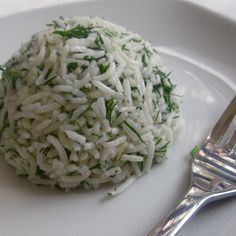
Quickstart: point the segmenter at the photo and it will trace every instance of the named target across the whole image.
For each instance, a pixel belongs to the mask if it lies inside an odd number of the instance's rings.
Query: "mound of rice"
[[[178,131],[180,122],[178,98],[175,94],[175,85],[172,84],[156,50],[146,41],[138,35],[128,31],[124,28],[99,18],[81,17],[76,17],[65,19],[61,17],[50,24],[42,31],[32,36],[31,40],[22,46],[1,69],[0,91],[1,95],[1,107],[0,120],[1,136],[0,145],[6,161],[15,168],[18,175],[26,176],[28,180],[36,184],[60,187],[67,190],[81,186],[87,189],[94,189],[107,182],[120,183],[109,195],[118,194],[136,179],[148,171],[152,165],[163,160]]]

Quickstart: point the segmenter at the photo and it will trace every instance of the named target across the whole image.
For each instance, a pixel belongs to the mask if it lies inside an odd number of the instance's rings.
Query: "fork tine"
[[[213,129],[209,135],[207,139],[213,144],[217,144],[221,139],[224,134],[228,128],[236,113],[236,96],[234,96],[234,97],[219,120],[218,120]]]
[[[225,145],[225,149],[230,152],[234,147],[236,144],[236,129],[233,134],[230,138],[226,143]]]

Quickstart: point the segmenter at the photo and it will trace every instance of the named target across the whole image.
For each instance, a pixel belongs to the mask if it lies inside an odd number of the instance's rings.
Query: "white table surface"
[[[20,12],[37,8],[45,7],[55,5],[68,3],[72,2],[87,1],[89,0],[0,0],[0,17]],[[194,2],[194,3],[207,8],[233,20],[236,21],[236,1],[234,0],[175,0],[178,1],[187,1]]]

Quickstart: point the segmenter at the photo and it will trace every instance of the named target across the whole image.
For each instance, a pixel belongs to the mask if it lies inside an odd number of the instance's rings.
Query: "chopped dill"
[[[91,31],[93,28],[92,26],[88,27],[85,27],[81,25],[77,25],[77,26],[69,30],[63,31],[57,30],[52,33],[57,34],[67,38],[87,38],[91,32]]]
[[[9,66],[7,65],[5,66],[0,66],[0,71],[2,71],[2,78],[9,83],[9,84],[12,88],[16,88],[17,73]]]
[[[126,51],[129,52],[130,51],[126,46],[126,44],[123,44],[122,47],[122,51]]]
[[[150,59],[151,55],[153,54],[146,46],[145,44],[143,49],[148,58]]]
[[[88,111],[91,110],[92,106],[90,103],[89,105],[77,118],[81,117],[83,115]]]
[[[166,73],[165,73],[158,68],[158,66],[155,66],[153,69],[153,73],[157,75],[159,75],[160,79],[160,84],[156,85],[153,86],[153,90],[154,92],[158,92],[159,96],[161,95],[160,92],[160,88],[162,88],[163,92],[163,97],[168,108],[167,108],[169,112],[173,111],[177,109],[178,109],[178,105],[172,101],[171,97],[173,89],[175,88],[175,85],[172,84],[169,78],[169,76],[171,73],[172,72]]]
[[[160,138],[155,137],[154,140],[155,138],[155,146],[156,146],[163,140]]]
[[[146,58],[145,54],[143,54],[141,59],[142,61],[143,66],[146,67],[148,66],[148,63],[146,62]]]
[[[129,42],[133,41],[134,42],[139,43],[143,41],[140,39],[133,38],[129,40]]]
[[[50,178],[46,175],[48,174],[44,174],[46,173],[37,166],[36,173],[36,175],[40,177],[41,178],[45,179],[49,179]]]
[[[51,67],[50,70],[49,68],[46,74],[44,79],[47,80],[53,70]]]
[[[56,75],[46,81],[44,84],[45,85],[49,84],[58,76]]]
[[[155,154],[159,157],[164,157],[164,155],[165,155],[167,151],[167,147],[170,142],[165,143],[162,147],[161,147],[156,150],[155,149]]]
[[[157,121],[157,120],[159,116],[160,112],[159,109],[156,115],[154,120]]]
[[[67,67],[67,71],[70,73],[74,71],[78,66],[79,65],[75,62],[72,62],[68,64]]]
[[[95,43],[100,49],[104,44],[104,42],[100,33],[97,32],[97,36],[95,42]]]
[[[141,172],[143,172],[144,168],[144,161],[140,162],[137,162],[138,165]]]
[[[114,98],[111,99],[105,102],[106,108],[106,117],[109,122],[110,125],[112,125],[112,115],[114,108],[115,107],[117,103],[114,99]]]
[[[132,132],[136,134],[136,135],[139,139],[140,141],[146,145],[146,144],[139,133],[134,129],[136,128],[133,128],[125,119],[124,123]]]
[[[108,69],[109,68],[109,64],[105,65],[107,64],[100,64],[98,65],[99,69],[99,70],[101,74],[105,73]]]
[[[80,90],[85,93],[89,92],[90,90],[91,92],[91,88],[87,87],[81,87]]]
[[[44,64],[41,64],[36,67],[41,71],[43,71],[43,70],[45,66]]]
[[[115,138],[111,131],[110,130],[107,134],[109,138],[109,140],[107,142],[113,141]]]
[[[83,65],[81,67],[82,72],[84,72],[88,67],[89,66]]]
[[[195,146],[191,151],[191,153],[190,151],[191,157],[195,158],[194,157],[200,150],[199,146]]]
[[[111,31],[110,29],[106,28],[105,30],[105,34],[110,37],[113,37],[117,36],[117,32]]]
[[[121,82],[124,82],[122,81],[126,79],[126,77],[123,72],[120,77]]]
[[[53,20],[55,21],[51,21],[53,22],[46,25],[48,26],[53,26],[55,28],[60,28],[60,26],[57,21]]]
[[[95,57],[91,56],[87,56],[87,55],[83,57],[83,60],[85,60],[89,62],[96,60],[95,59]]]

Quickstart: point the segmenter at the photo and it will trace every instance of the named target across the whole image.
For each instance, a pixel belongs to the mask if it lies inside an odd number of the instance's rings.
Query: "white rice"
[[[1,137],[0,144],[6,160],[11,165],[15,167],[17,174],[26,176],[32,183],[59,187],[67,190],[81,186],[87,189],[93,189],[98,187],[102,184],[110,182],[121,185],[115,188],[109,195],[118,194],[124,190],[138,177],[149,171],[152,165],[164,159],[177,135],[180,127],[180,121],[178,97],[158,54],[149,42],[119,26],[99,18],[81,17],[75,17],[66,19],[60,18],[55,20],[39,33],[35,34],[29,42],[23,45],[20,49],[1,69],[0,91],[1,105],[0,119]]]

